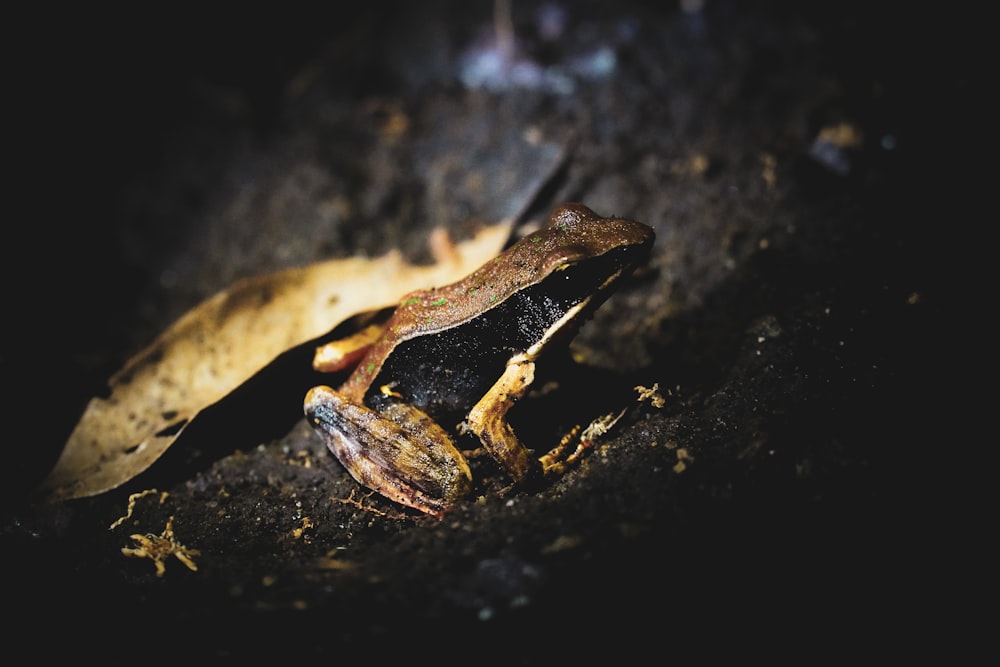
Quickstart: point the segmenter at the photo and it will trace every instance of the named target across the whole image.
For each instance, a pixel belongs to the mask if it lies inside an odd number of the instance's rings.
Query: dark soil
[[[963,222],[975,216],[961,173],[974,133],[976,40],[951,41],[950,23],[859,3],[709,2],[700,12],[640,3],[514,3],[513,24],[528,82],[474,86],[464,58],[494,35],[489,3],[365,3],[334,14],[137,17],[127,32],[98,16],[69,17],[33,44],[42,53],[22,71],[27,217],[14,221],[5,284],[15,316],[5,324],[1,357],[8,431],[2,539],[9,646],[24,641],[20,628],[45,631],[31,651],[102,659],[353,658],[532,664],[564,659],[752,651],[805,656],[945,648],[951,642],[935,618],[956,582],[940,573],[944,528],[939,463],[949,402],[941,398],[949,265],[943,221]],[[628,407],[625,417],[575,468],[553,483],[515,490],[487,457],[474,458],[474,496],[440,522],[366,493],[325,449],[300,415],[306,382],[288,368],[215,410],[145,475],[108,494],[51,507],[33,502],[31,492],[49,469],[87,402],[125,361],[186,310],[240,277],[321,259],[400,248],[414,261],[428,262],[427,231],[444,224],[459,238],[509,214],[535,225],[562,200],[646,222],[658,233],[651,260],[584,328],[573,347],[588,369],[551,368],[546,389],[526,398],[513,414],[523,440],[543,450],[575,422]],[[195,572],[173,557],[160,577],[150,560],[122,556],[132,533],[161,533],[170,518],[177,541],[197,551]],[[151,487],[169,494],[140,497],[129,520],[110,530],[134,493]],[[633,387],[659,384],[664,406],[638,401]]]

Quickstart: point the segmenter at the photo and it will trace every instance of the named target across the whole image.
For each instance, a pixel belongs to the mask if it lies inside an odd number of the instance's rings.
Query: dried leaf
[[[392,305],[407,291],[455,282],[500,252],[511,230],[508,222],[484,228],[474,239],[458,244],[455,256],[431,266],[414,266],[395,251],[376,259],[353,258],[334,260],[243,280],[192,309],[110,379],[110,396],[91,400],[39,492],[48,500],[57,501],[96,495],[120,486],[151,466],[181,434],[199,412],[227,396],[283,352],[325,334],[355,314]]]

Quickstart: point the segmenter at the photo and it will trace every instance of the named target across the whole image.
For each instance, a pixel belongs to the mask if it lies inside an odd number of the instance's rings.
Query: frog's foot
[[[379,324],[371,324],[348,337],[329,342],[316,348],[313,361],[313,367],[315,371],[332,373],[353,368],[381,336],[384,330],[383,326]]]
[[[612,413],[598,418],[593,421],[584,430],[578,425],[563,437],[559,444],[538,460],[545,476],[559,475],[581,458],[586,451],[593,447],[594,442],[601,436],[607,433],[624,415],[627,410],[623,409],[616,414]],[[570,452],[571,446],[580,437],[574,448]]]
[[[542,472],[545,476],[556,476],[562,474],[581,457],[594,444],[589,440],[580,439],[572,450],[573,444],[577,439],[582,429],[581,425],[576,425],[562,438],[558,444],[547,453],[538,459],[541,466]]]

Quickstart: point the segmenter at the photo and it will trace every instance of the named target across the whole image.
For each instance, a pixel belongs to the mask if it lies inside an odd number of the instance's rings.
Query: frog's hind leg
[[[403,404],[388,407],[382,414],[323,385],[311,388],[305,397],[305,414],[327,446],[356,481],[395,501],[439,518],[468,493],[471,487],[471,473],[467,464],[448,434],[421,411]]]

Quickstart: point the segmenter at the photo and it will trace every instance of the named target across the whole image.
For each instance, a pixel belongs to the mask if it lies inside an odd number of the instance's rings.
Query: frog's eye
[[[574,254],[569,254],[562,249],[559,250],[549,253],[540,264],[537,271],[538,278],[543,278],[547,275],[558,272],[563,271],[572,266],[579,260]]]
[[[580,204],[569,204],[560,207],[554,211],[550,218],[550,226],[557,228],[563,231],[570,231],[577,227],[586,214],[594,218],[598,217],[591,210]]]
[[[544,264],[549,271],[556,271],[563,270],[584,260],[590,255],[585,247],[576,245],[566,245],[553,250],[545,257]]]

